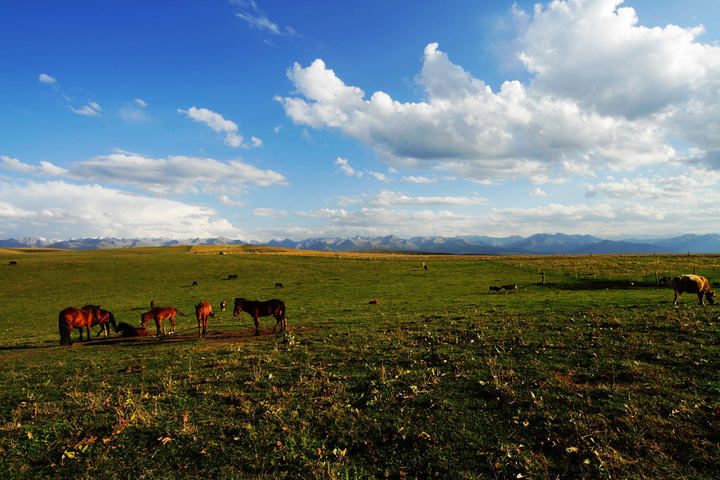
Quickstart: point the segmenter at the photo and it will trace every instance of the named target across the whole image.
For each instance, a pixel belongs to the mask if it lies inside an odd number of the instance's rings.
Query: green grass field
[[[694,272],[720,282],[720,255],[666,256],[488,257],[304,254],[254,247],[205,247],[175,247],[74,252],[0,249],[0,466],[2,478],[396,478],[563,478],[720,478],[720,306],[698,306],[695,294],[685,294],[674,308],[672,289],[654,287],[655,277]],[[129,339],[96,337],[79,343],[74,329],[72,347],[59,347],[58,314],[64,307],[94,303],[113,312],[117,320],[137,326],[152,300],[181,309],[176,335]],[[271,335],[274,318],[261,319],[262,335],[254,337],[251,317],[219,311],[219,301],[226,300],[231,311],[233,298],[281,299],[287,304],[289,332]],[[193,305],[207,299],[215,310],[207,340],[198,338]],[[518,293],[488,294],[488,285],[518,283]],[[538,285],[544,271],[547,285]]]

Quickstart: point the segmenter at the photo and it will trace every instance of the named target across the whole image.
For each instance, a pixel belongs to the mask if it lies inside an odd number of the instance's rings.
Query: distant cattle
[[[238,275],[236,274],[231,274],[226,278],[229,280],[236,280],[238,279]]]
[[[368,302],[370,304],[378,304],[380,303],[379,300],[375,299],[373,299]]]
[[[221,311],[225,311],[226,309],[226,301],[221,301],[220,303],[220,307]]]
[[[10,266],[17,265],[17,262],[15,261],[10,261],[9,264]]]
[[[283,288],[283,284],[279,282],[276,282],[275,284],[275,288]]]
[[[193,287],[198,286],[198,282],[197,281],[193,281],[192,284]]]
[[[714,304],[716,293],[710,289],[710,285],[707,279],[703,276],[687,274],[675,277],[672,282],[674,291],[674,305],[678,304],[680,294],[684,292],[695,293],[697,294],[700,305],[704,305],[704,299],[708,300],[710,304]]]
[[[502,290],[502,287],[496,286],[489,286],[489,293],[498,292]]]
[[[507,285],[502,285],[500,288],[503,290],[505,290],[506,295],[508,291],[516,291],[516,293],[518,289],[518,285],[516,284],[509,284]]]

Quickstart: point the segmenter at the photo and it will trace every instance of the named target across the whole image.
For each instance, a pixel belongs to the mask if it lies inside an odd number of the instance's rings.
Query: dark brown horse
[[[208,317],[214,316],[210,303],[206,301],[202,301],[195,306],[196,316],[198,322],[198,326],[199,336],[207,336],[207,327]]]
[[[273,329],[274,334],[279,324],[281,332],[287,329],[286,312],[285,304],[280,300],[274,299],[266,301],[250,301],[243,298],[236,298],[234,307],[233,316],[238,316],[240,312],[246,312],[254,318],[255,326],[255,335],[259,335],[259,317],[273,315],[276,319],[276,324]]]
[[[162,328],[163,335],[166,335],[165,327],[162,323],[163,320],[171,319],[171,334],[175,333],[175,315],[185,316],[182,312],[173,307],[156,307],[141,315],[142,326],[146,327],[150,319],[154,319],[157,330],[157,336],[159,336]]]
[[[90,327],[95,324],[99,324],[99,313],[101,309],[97,306],[88,305],[80,309],[69,307],[60,312],[58,319],[59,323],[60,345],[72,345],[72,341],[70,335],[73,328],[78,328],[80,337],[79,340],[82,341],[82,329],[86,327],[87,333],[87,339],[90,340]]]
[[[119,332],[122,337],[126,337],[147,336],[148,334],[147,329],[143,328],[137,328],[130,325],[124,322],[119,322],[115,328],[115,332]]]

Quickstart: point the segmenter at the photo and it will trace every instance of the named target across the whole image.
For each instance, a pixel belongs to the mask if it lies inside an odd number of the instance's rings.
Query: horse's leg
[[[259,312],[255,312],[254,317],[255,327],[255,331],[254,335],[257,336],[259,335]]]
[[[701,292],[699,292],[697,293],[699,301],[699,305],[703,305],[704,307],[704,294]]]

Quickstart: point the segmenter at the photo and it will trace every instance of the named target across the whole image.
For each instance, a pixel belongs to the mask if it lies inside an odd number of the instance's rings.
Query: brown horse
[[[273,329],[274,334],[279,324],[281,332],[287,329],[286,313],[285,304],[280,300],[274,299],[266,301],[249,301],[242,298],[236,298],[234,307],[233,316],[238,316],[240,312],[244,311],[251,315],[254,319],[255,325],[255,335],[259,335],[259,317],[273,315],[276,319],[276,324]]]
[[[72,341],[70,335],[73,328],[78,328],[80,337],[79,340],[82,341],[82,329],[86,327],[87,333],[87,339],[90,340],[90,325],[99,324],[99,313],[101,309],[97,306],[92,306],[88,305],[80,309],[69,307],[60,312],[58,319],[59,323],[60,345],[72,345]]]
[[[92,309],[97,319],[93,319],[91,322],[90,327],[94,326],[99,325],[101,329],[100,329],[96,335],[97,338],[103,332],[106,338],[109,335],[110,331],[108,324],[115,330],[116,326],[114,315],[109,311],[102,309],[98,306],[91,305],[87,305],[81,308],[84,310]]]
[[[175,333],[175,315],[185,316],[182,312],[173,307],[156,307],[141,315],[142,326],[146,327],[150,319],[154,319],[157,330],[157,336],[159,336],[162,328],[163,335],[166,335],[166,330],[162,323],[163,320],[170,319],[171,323],[171,334]]]
[[[208,317],[212,316],[214,319],[214,314],[211,306],[209,302],[205,301],[201,301],[200,303],[195,306],[196,316],[198,322],[198,326],[199,336],[207,336],[207,327]]]

